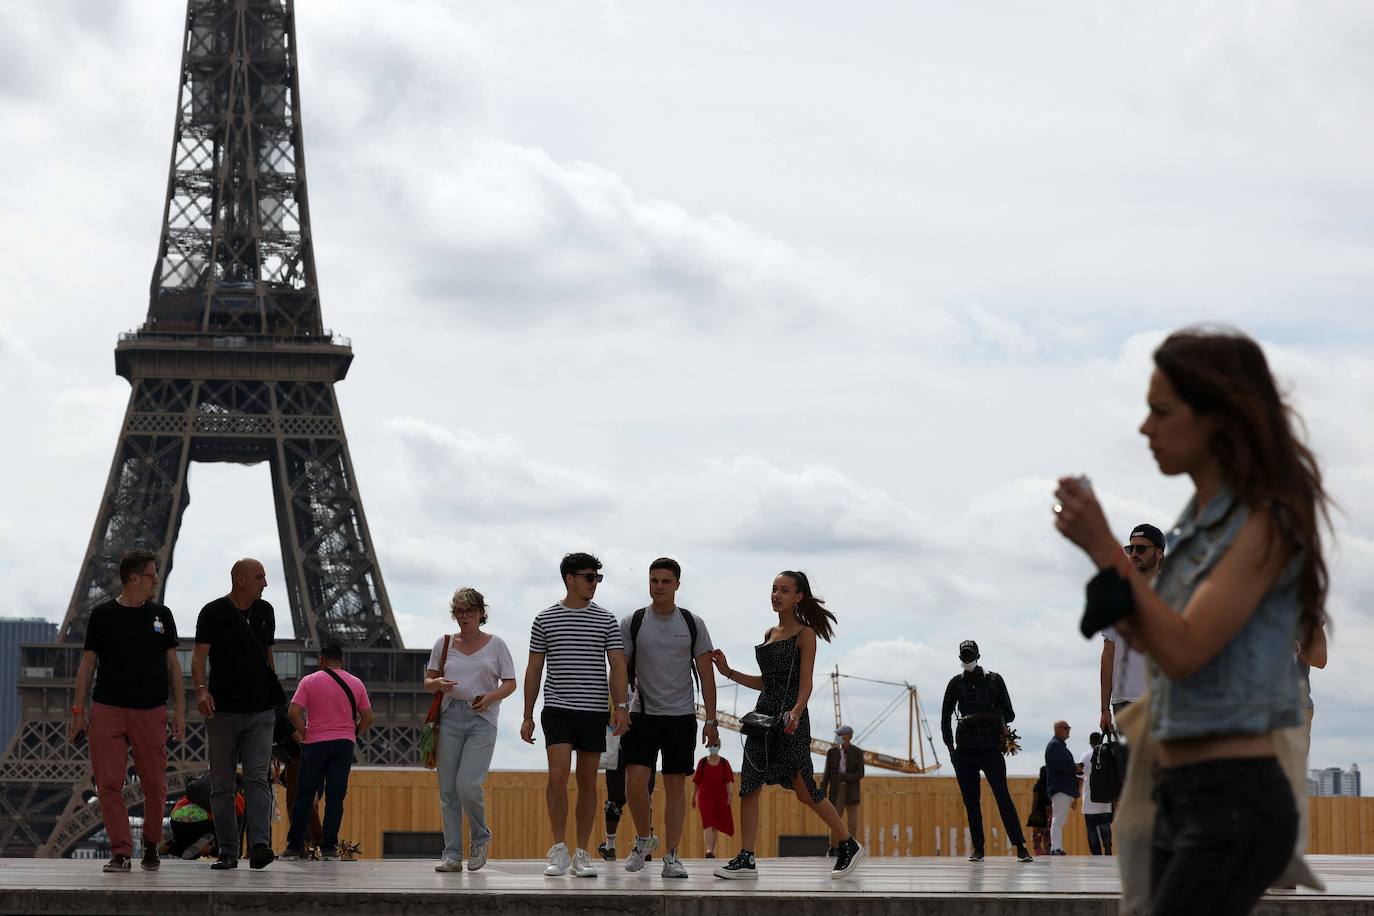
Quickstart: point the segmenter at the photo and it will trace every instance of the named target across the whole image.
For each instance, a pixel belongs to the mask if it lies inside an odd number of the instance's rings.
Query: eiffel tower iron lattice
[[[56,645],[24,647],[20,667],[25,719],[0,760],[0,855],[63,855],[100,825],[86,754],[66,741],[67,708],[91,610],[118,591],[118,560],[128,549],[145,548],[157,553],[164,590],[183,514],[189,502],[188,473],[190,462],[270,463],[287,598],[298,643],[279,645],[278,660],[299,675],[320,644],[337,643],[349,649],[346,663],[369,682],[378,724],[360,744],[360,758],[377,766],[410,765],[428,697],[418,693],[427,652],[406,652],[394,620],[365,517],[334,389],[352,363],[351,342],[323,328],[312,246],[302,138],[293,0],[187,0],[179,96],[163,221],[146,322],[138,330],[120,335],[115,352],[116,370],[132,387],[104,496]],[[169,780],[179,786],[187,770],[204,766],[204,731],[189,702],[187,739],[169,759]],[[135,782],[125,790],[131,806],[142,802]]]

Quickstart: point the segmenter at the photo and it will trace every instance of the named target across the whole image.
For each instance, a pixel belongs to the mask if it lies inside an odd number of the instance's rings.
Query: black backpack
[[[636,689],[637,637],[644,621],[647,608],[641,608],[633,612],[630,625],[631,654],[628,666],[628,676],[627,681],[630,689]],[[686,608],[678,608],[686,623],[689,633],[689,665],[695,688],[700,691],[700,676],[696,666],[697,654],[695,650],[698,635],[697,624],[692,614]],[[643,690],[636,690],[642,712],[645,708]]]
[[[1091,801],[1099,803],[1109,803],[1117,801],[1121,793],[1126,773],[1126,749],[1120,742],[1115,731],[1108,731],[1100,745],[1093,750],[1089,785]]]

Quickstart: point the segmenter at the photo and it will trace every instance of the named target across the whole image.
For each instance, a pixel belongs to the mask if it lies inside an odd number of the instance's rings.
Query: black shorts
[[[546,746],[570,743],[575,751],[602,753],[606,750],[606,739],[609,717],[607,712],[592,712],[545,706],[541,712],[541,722]]]
[[[630,728],[620,740],[624,765],[642,765],[653,769],[660,751],[662,755],[662,771],[665,775],[694,773],[697,730],[695,715],[665,716],[632,713]]]

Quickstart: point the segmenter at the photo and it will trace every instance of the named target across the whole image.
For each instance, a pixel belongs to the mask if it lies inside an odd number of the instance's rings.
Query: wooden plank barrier
[[[954,777],[874,775],[864,778],[860,839],[874,856],[967,856],[966,816]],[[381,858],[386,831],[442,831],[435,773],[421,769],[357,769],[353,770],[340,837],[361,844],[363,858]],[[486,816],[493,834],[490,857],[508,859],[544,858],[553,841],[544,809],[545,773],[535,771],[493,771],[485,782]],[[1310,798],[1310,852],[1314,854],[1374,854],[1374,798]],[[761,803],[758,855],[775,856],[780,834],[825,834],[824,824],[788,791],[767,786]],[[993,797],[984,784],[982,803],[988,857],[1010,855],[1014,849],[1007,841]],[[1081,807],[1072,812],[1065,831],[1065,850],[1072,855],[1089,854]],[[698,814],[689,807],[680,855],[695,859],[705,852]],[[1022,825],[1029,813],[1032,778],[1011,776],[1009,783]],[[605,775],[599,774],[592,847],[604,838]],[[279,817],[272,827],[275,849],[284,848],[287,825],[282,787],[276,788]],[[620,860],[628,854],[635,830],[627,807],[618,832],[617,847]],[[716,852],[724,860],[738,851],[739,801],[734,797],[736,837],[720,837]],[[662,837],[664,792],[661,777],[653,797],[655,832]],[[570,780],[569,835],[572,839],[574,789]]]

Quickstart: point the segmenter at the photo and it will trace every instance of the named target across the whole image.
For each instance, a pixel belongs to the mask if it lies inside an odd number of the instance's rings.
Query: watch
[[[717,720],[713,718],[708,719],[704,720],[704,725],[714,727],[718,727],[719,724]]]
[[[628,711],[629,707],[628,701],[621,703],[616,703],[615,706],[616,709],[622,709]]]

